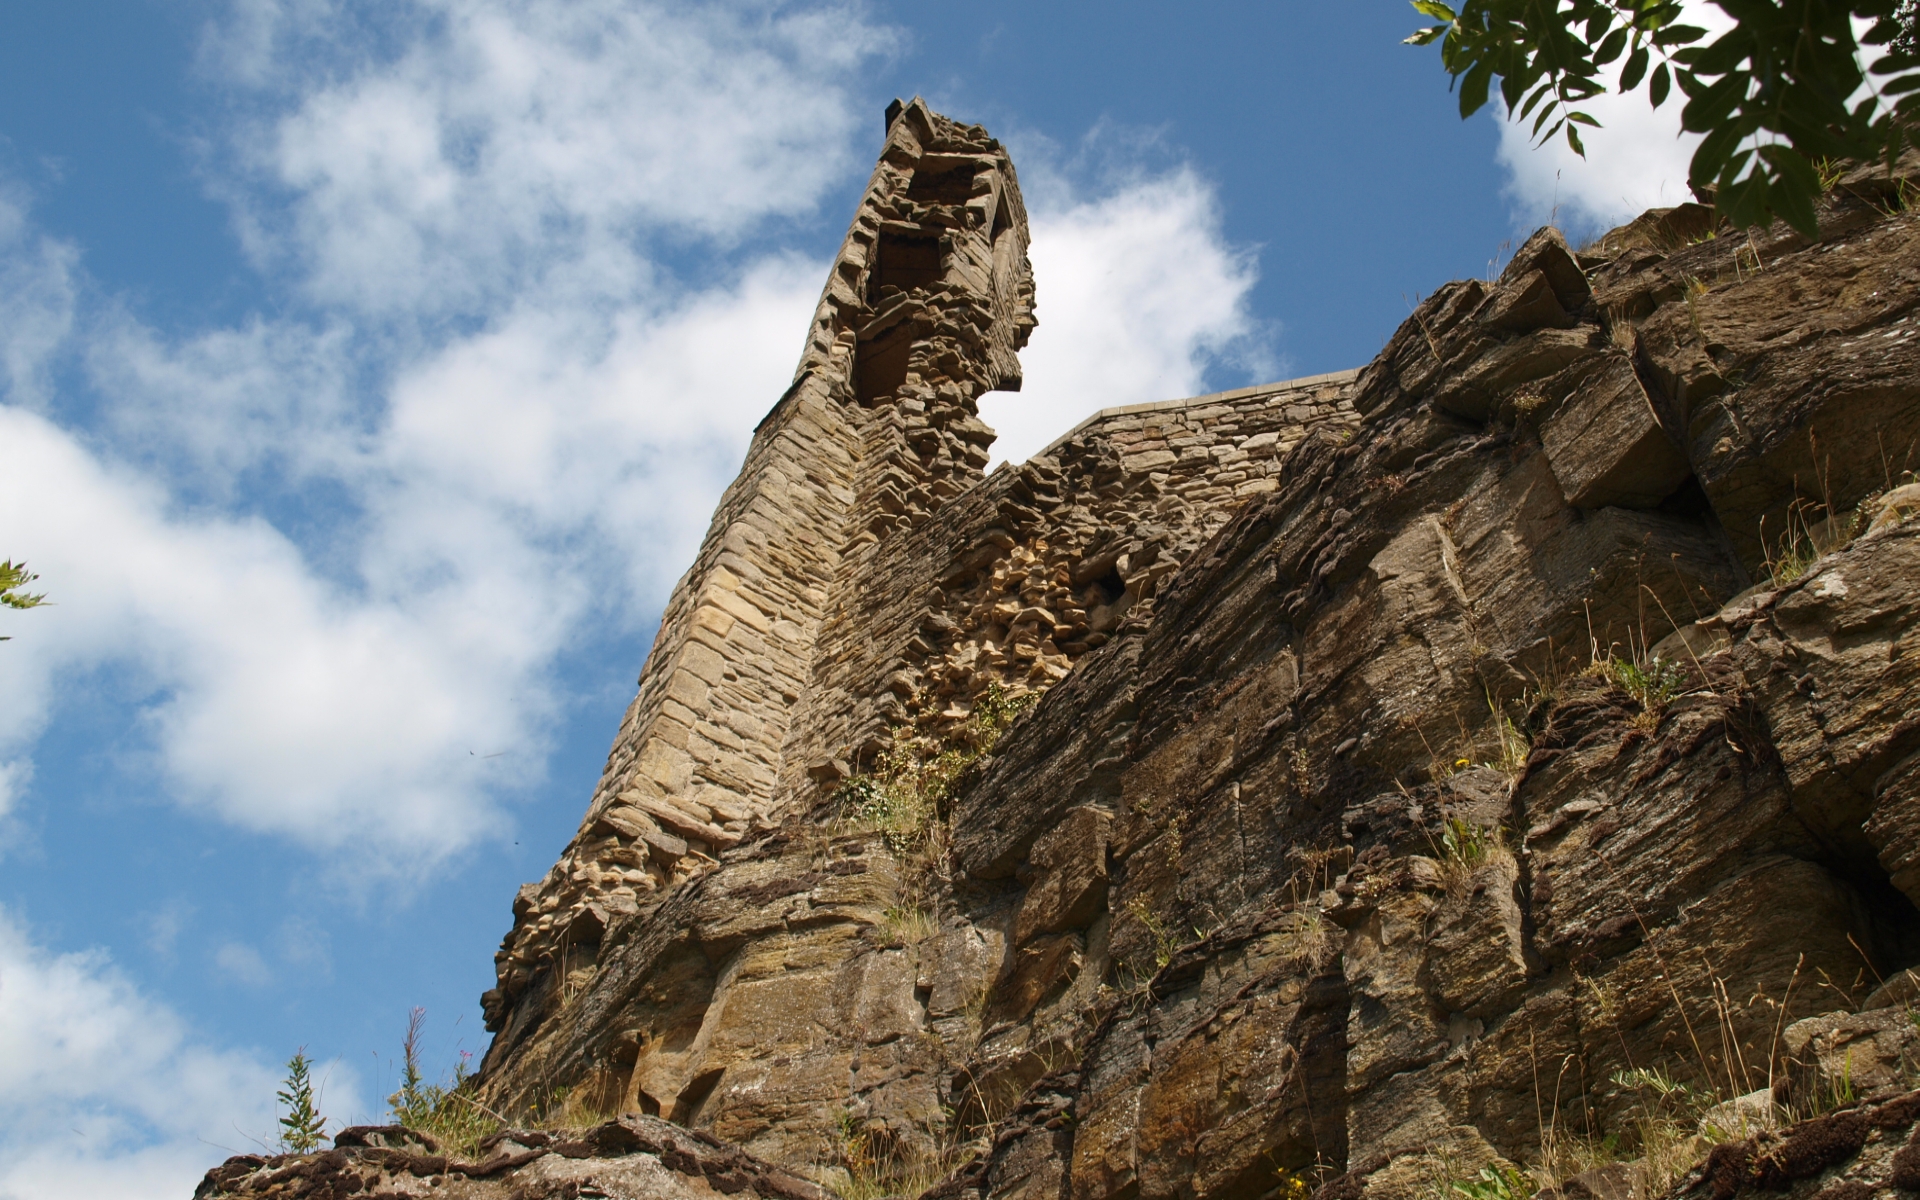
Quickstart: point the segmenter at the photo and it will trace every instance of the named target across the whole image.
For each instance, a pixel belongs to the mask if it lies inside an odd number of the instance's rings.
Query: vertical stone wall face
[[[1026,254],[1026,220],[1011,162],[985,131],[933,114],[917,101],[890,111],[885,147],[823,292],[793,384],[756,431],[739,476],[724,495],[694,565],[675,587],[641,679],[579,831],[545,879],[522,888],[514,903],[514,925],[495,958],[500,982],[482,998],[490,1029],[503,1030],[536,977],[563,976],[591,958],[609,923],[647,908],[756,828],[769,828],[796,711],[805,712],[823,613],[862,589],[877,541],[978,480],[993,434],[976,416],[981,393],[1020,385],[1017,351],[1033,327],[1033,287]]]
[[[1012,695],[1044,689],[1064,677],[1079,658],[1108,641],[1123,622],[1146,620],[1157,584],[1224,525],[1236,505],[1278,486],[1280,462],[1312,426],[1353,419],[1347,395],[1356,372],[1343,372],[1190,399],[1103,410],[1024,464],[1004,467],[978,486],[864,556],[860,586],[837,594],[823,623],[808,707],[795,727],[780,786],[783,795],[807,796],[806,778],[832,783],[872,757],[900,724],[955,723],[968,717],[974,700],[995,684]]]

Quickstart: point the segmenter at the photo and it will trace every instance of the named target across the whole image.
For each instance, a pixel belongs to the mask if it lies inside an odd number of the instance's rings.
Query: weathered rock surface
[[[1915,1084],[1912,967],[1920,953],[1920,519],[1920,380],[1910,336],[1920,297],[1920,221],[1863,174],[1827,199],[1821,238],[1720,232],[1697,205],[1652,213],[1580,252],[1543,229],[1494,281],[1447,284],[1360,371],[1098,414],[1028,463],[981,476],[991,435],[973,413],[982,390],[1012,385],[1033,302],[1011,165],[996,142],[914,104],[897,115],[792,391],[770,415],[669,615],[582,831],[548,879],[523,891],[487,1008],[496,1037],[478,1082],[487,1105],[520,1117],[560,1086],[577,1109],[641,1115],[601,1129],[686,1127],[829,1187],[1077,1200],[1399,1200],[1518,1162],[1569,1196],[1645,1200],[1697,1128],[1841,1111],[1723,1147],[1684,1187],[1717,1200],[1758,1189],[1853,1200],[1900,1181],[1918,1100],[1864,1101]],[[912,836],[850,818],[842,786],[965,732],[977,705],[1019,692],[1039,700],[923,813]],[[1560,1171],[1572,1142],[1620,1162]]]
[[[555,1132],[507,1130],[483,1141],[479,1158],[464,1160],[442,1154],[431,1137],[402,1127],[354,1127],[339,1134],[334,1149],[319,1154],[235,1157],[209,1172],[195,1193],[196,1200],[297,1197],[307,1200],[346,1200],[350,1197],[445,1197],[451,1200],[576,1200],[582,1196],[617,1200],[703,1200],[722,1195],[765,1200],[829,1200],[829,1194],[805,1180],[754,1159],[704,1133],[635,1114],[585,1130]]]

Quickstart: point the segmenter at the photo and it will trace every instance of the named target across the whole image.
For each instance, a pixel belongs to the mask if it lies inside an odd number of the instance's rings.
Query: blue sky
[[[757,419],[785,387],[829,259],[870,168],[888,99],[917,93],[1011,145],[1032,213],[1040,314],[1024,392],[986,406],[1006,454],[1022,458],[1093,409],[1362,365],[1423,292],[1488,268],[1549,214],[1580,237],[1680,194],[1686,151],[1640,101],[1606,107],[1587,162],[1528,148],[1490,115],[1460,122],[1433,54],[1397,44],[1417,20],[1404,4],[659,4],[637,0],[14,0],[0,23],[0,553],[29,560],[56,606],[1,616],[0,921],[0,1196],[185,1196],[204,1167],[270,1133],[278,1067],[300,1045],[326,1063],[328,1113],[376,1117],[410,1007],[426,1007],[432,1070],[485,1047],[477,1006],[516,886],[543,873],[576,825],[659,616]]]

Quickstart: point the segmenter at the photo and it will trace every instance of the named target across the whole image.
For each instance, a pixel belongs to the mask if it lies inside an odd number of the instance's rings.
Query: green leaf
[[[1721,184],[1715,203],[1736,227],[1748,227],[1763,224],[1770,215],[1768,180],[1766,172],[1756,171],[1743,179]]]
[[[1708,133],[1724,131],[1734,109],[1747,94],[1752,80],[1744,73],[1736,72],[1728,75],[1691,98],[1682,114],[1682,128],[1692,132]]]
[[[1672,25],[1657,30],[1653,35],[1654,45],[1663,48],[1690,44],[1707,35],[1707,30],[1697,26]]]
[[[1603,40],[1593,54],[1593,62],[1597,65],[1605,65],[1617,60],[1626,49],[1629,31],[1623,27],[1615,30]]]
[[[1437,0],[1411,0],[1412,7],[1421,14],[1443,22],[1452,23],[1458,19],[1454,10]]]
[[[1552,85],[1550,81],[1544,82],[1534,89],[1517,114],[1516,119],[1524,119],[1532,114],[1533,110],[1539,105],[1541,101],[1552,94]],[[1552,112],[1550,105],[1543,113],[1541,120],[1545,120],[1545,112]],[[1536,133],[1540,124],[1536,121],[1535,129]]]
[[[1652,106],[1656,109],[1662,105],[1668,96],[1672,80],[1668,65],[1663,62],[1655,68],[1649,83],[1649,94]]]
[[[1620,88],[1622,92],[1628,92],[1637,88],[1647,72],[1650,60],[1648,48],[1640,47],[1629,56],[1620,76]]]
[[[1420,46],[1428,45],[1434,42],[1447,31],[1448,25],[1437,25],[1422,29],[1402,40],[1402,44]]]
[[[1730,173],[1726,169],[1729,159],[1741,136],[1737,128],[1728,126],[1708,134],[1696,149],[1690,164],[1690,183],[1696,188],[1714,183],[1724,176],[1730,178],[1737,175],[1737,168]]]
[[[1772,208],[1796,230],[1809,238],[1817,238],[1819,234],[1816,201],[1821,192],[1818,174],[1806,158],[1788,146],[1775,144],[1759,147],[1760,158],[1774,171],[1773,185],[1767,191]]]
[[[1482,61],[1469,70],[1462,81],[1459,103],[1460,114],[1463,119],[1469,117],[1486,104],[1493,71],[1491,62]]]
[[[1567,118],[1570,122],[1574,122],[1596,128],[1600,127],[1600,123],[1588,114],[1578,111],[1569,111]]]
[[[1584,147],[1578,135],[1576,128],[1572,123],[1567,123],[1566,128],[1566,137],[1570,147],[1578,156],[1585,158]]]

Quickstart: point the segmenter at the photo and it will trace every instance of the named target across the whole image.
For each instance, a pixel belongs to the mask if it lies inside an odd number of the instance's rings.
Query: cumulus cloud
[[[738,463],[747,432],[790,374],[794,331],[804,329],[822,266],[783,258],[668,314],[523,313],[487,334],[454,341],[393,380],[381,426],[339,476],[365,517],[338,535],[351,555],[346,581],[331,579],[302,547],[261,517],[183,512],[149,474],[101,457],[53,421],[21,408],[0,408],[0,434],[18,457],[0,480],[0,541],[57,583],[59,606],[36,611],[32,635],[9,644],[13,686],[0,710],[0,738],[21,745],[43,728],[58,682],[106,660],[138,664],[159,698],[145,709],[158,766],[178,797],[246,829],[291,836],[317,848],[354,848],[357,867],[373,870],[449,853],[503,826],[492,786],[534,779],[557,711],[550,669],[588,615],[630,627],[658,603],[697,542],[715,494]],[[244,420],[227,427],[236,455],[249,447]],[[516,754],[483,762],[472,752]]]
[[[8,643],[9,687],[0,698],[0,750],[24,772],[59,703],[82,703],[110,678],[145,738],[121,761],[166,798],[243,830],[293,840],[352,878],[402,880],[507,828],[510,795],[538,782],[565,704],[558,664],[589,639],[639,633],[691,556],[755,422],[787,384],[827,265],[790,253],[740,248],[770,221],[813,211],[826,187],[862,168],[845,77],[888,38],[847,8],[418,0],[386,43],[362,38],[349,5],[244,0],[208,60],[257,102],[216,174],[286,309],[184,334],[156,331],[88,283],[74,254],[0,197],[0,275],[20,316],[0,336],[7,373],[0,428],[12,465],[0,478],[0,549],[39,568],[59,606],[30,613],[33,635]],[[1089,193],[1035,171],[1034,249],[1043,324],[1026,355],[1028,390],[988,403],[1006,455],[1022,458],[1096,408],[1202,391],[1206,370],[1260,344],[1247,308],[1253,256],[1225,243],[1208,183],[1180,168],[1116,175]],[[82,368],[90,393],[47,401],[48,362],[65,353]],[[688,282],[661,264],[693,244],[704,268]],[[320,39],[330,57],[311,77],[287,55]],[[232,955],[228,974],[259,975]]]
[[[4,180],[0,180],[0,385],[13,403],[45,405],[50,391],[48,371],[71,331],[76,303],[78,250],[69,243],[38,235],[31,223],[26,198]]]
[[[1529,228],[1549,222],[1580,234],[1599,232],[1632,219],[1647,208],[1682,204],[1693,199],[1687,183],[1689,163],[1701,136],[1680,131],[1678,97],[1655,111],[1643,94],[1610,94],[1585,101],[1581,106],[1603,124],[1600,129],[1581,131],[1587,157],[1576,156],[1561,136],[1535,148],[1529,136],[1530,124],[1501,120],[1497,160],[1510,176],[1506,189],[1517,222]]]
[[[32,776],[33,766],[31,760],[21,759],[0,762],[0,852],[4,852],[15,839],[13,813],[20,797]]]
[[[227,1148],[237,1152],[258,1149],[248,1138],[265,1138],[273,1128],[277,1069],[247,1054],[211,1048],[191,1032],[176,1012],[134,987],[101,951],[57,955],[36,944],[16,917],[0,909],[0,1200],[79,1200],[105,1196],[175,1200],[190,1193],[202,1171]],[[325,1111],[344,1114],[356,1110],[355,1081],[344,1068],[328,1066]]]
[[[174,799],[252,831],[295,838],[356,873],[395,877],[505,828],[500,792],[537,782],[560,711],[556,659],[586,633],[636,632],[686,562],[758,416],[784,389],[826,265],[781,253],[741,258],[728,247],[768,219],[805,213],[855,165],[847,70],[888,38],[845,8],[430,0],[390,9],[245,0],[207,41],[210,70],[266,92],[212,170],[274,286],[307,299],[287,312],[184,335],[161,334],[89,290],[74,249],[38,233],[18,197],[0,192],[0,280],[7,281],[0,430],[14,465],[0,480],[0,545],[39,568],[61,603],[10,648],[10,690],[0,701],[0,748],[26,749],[95,667],[131,667],[154,777]],[[703,239],[710,262],[690,288],[656,268],[656,243]],[[83,364],[93,395],[49,405],[46,363],[65,352]],[[378,15],[396,39],[384,50],[366,29]],[[302,54],[319,45],[327,69],[305,76]]]
[[[1502,110],[1491,117],[1501,124],[1496,159],[1509,175],[1506,190],[1517,223],[1527,229],[1553,222],[1578,237],[1595,234],[1630,220],[1648,208],[1677,205],[1693,199],[1688,184],[1690,160],[1703,135],[1681,132],[1679,115],[1686,98],[1676,89],[1659,110],[1652,109],[1644,83],[1639,91],[1626,95],[1610,93],[1591,98],[1578,106],[1601,123],[1601,128],[1581,130],[1586,157],[1575,155],[1562,134],[1536,148],[1530,136],[1532,121],[1510,122]],[[1687,6],[1687,21],[1706,27],[1714,37],[1732,25],[1730,19],[1715,5],[1698,0]]]
[[[1258,275],[1253,253],[1225,242],[1212,188],[1190,169],[1176,168],[1160,174],[1121,181],[1099,197],[1080,198],[1058,184],[1040,188],[1030,213],[1039,325],[1023,358],[1024,383],[1021,393],[989,395],[982,403],[982,416],[998,433],[995,455],[1021,462],[1099,408],[1189,396],[1202,392],[1208,366],[1252,351],[1256,369],[1273,370],[1262,356],[1247,299]]]
[[[536,282],[597,292],[627,289],[647,277],[644,239],[691,235],[726,243],[768,218],[808,213],[821,193],[858,165],[851,151],[856,115],[843,86],[850,69],[890,42],[886,32],[835,6],[788,10],[750,3],[673,6],[613,0],[507,3],[500,0],[417,0],[404,8],[423,31],[401,54],[315,88],[247,142],[247,165],[295,198],[285,210],[248,206],[255,248],[262,256],[291,255],[304,269],[312,296],[368,311],[418,316],[475,310]]]

